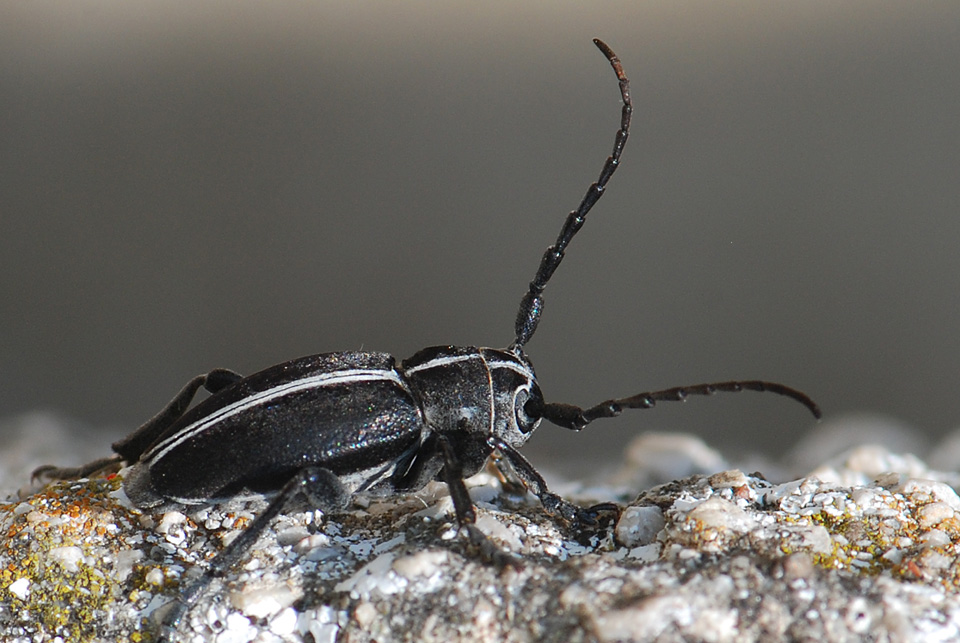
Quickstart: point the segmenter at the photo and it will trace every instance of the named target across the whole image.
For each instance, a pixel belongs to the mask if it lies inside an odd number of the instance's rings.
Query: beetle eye
[[[521,432],[525,434],[529,433],[539,424],[540,416],[539,410],[542,406],[542,402],[536,394],[532,395],[528,389],[519,389],[515,397],[514,406],[516,415],[517,425]]]

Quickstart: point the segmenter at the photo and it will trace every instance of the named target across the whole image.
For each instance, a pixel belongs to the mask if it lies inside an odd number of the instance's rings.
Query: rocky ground
[[[875,422],[873,433],[887,446],[867,444],[863,432],[850,433],[851,423],[824,427],[787,462],[768,465],[778,476],[742,472],[695,438],[672,435],[644,435],[631,447],[621,469],[587,488],[556,482],[557,490],[582,503],[617,500],[623,514],[582,533],[544,514],[535,498],[518,494],[493,467],[469,480],[480,527],[496,544],[521,558],[523,567],[500,570],[482,563],[457,531],[445,485],[433,484],[414,496],[360,501],[342,516],[324,516],[311,512],[283,516],[237,568],[205,589],[178,627],[177,640],[233,642],[436,641],[943,641],[960,639],[960,482],[950,440],[920,457],[904,452],[912,437]],[[55,484],[39,491],[25,487],[32,466],[57,459],[45,450],[70,430],[47,416],[24,416],[3,424],[0,487],[10,494],[0,510],[0,641],[152,641],[168,603],[265,506],[262,499],[222,503],[194,512],[141,513],[126,501],[119,476]],[[820,458],[802,474],[789,471],[805,458]],[[71,461],[102,455],[73,452]]]

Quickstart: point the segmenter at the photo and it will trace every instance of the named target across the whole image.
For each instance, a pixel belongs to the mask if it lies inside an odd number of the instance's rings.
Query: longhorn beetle
[[[163,636],[172,636],[180,619],[210,581],[242,558],[277,515],[303,500],[325,512],[342,511],[355,493],[385,494],[414,492],[436,478],[447,483],[460,529],[485,560],[501,566],[520,563],[493,545],[475,525],[475,511],[463,478],[475,474],[494,451],[498,451],[548,512],[576,526],[594,525],[600,512],[617,509],[610,503],[582,509],[549,491],[543,478],[518,451],[543,419],[578,432],[596,419],[616,417],[626,408],[649,408],[661,401],[684,400],[687,396],[746,390],[767,391],[795,399],[819,417],[821,412],[809,396],[785,385],[762,381],[734,381],[673,388],[609,400],[588,408],[545,401],[524,348],[535,333],[543,307],[543,291],[617,167],[629,133],[632,108],[629,82],[615,53],[602,40],[593,40],[617,75],[623,106],[612,152],[577,208],[568,215],[555,243],[547,248],[518,309],[513,343],[505,349],[444,346],[425,348],[399,364],[385,353],[342,352],[314,355],[288,361],[246,377],[222,368],[193,378],[162,411],[130,435],[112,445],[113,455],[78,468],[39,467],[33,474],[50,479],[74,478],[129,464],[122,486],[133,504],[146,510],[202,504],[248,491],[276,493],[264,512],[212,560],[206,573],[188,587],[165,617]],[[202,386],[213,395],[189,409],[192,399]]]

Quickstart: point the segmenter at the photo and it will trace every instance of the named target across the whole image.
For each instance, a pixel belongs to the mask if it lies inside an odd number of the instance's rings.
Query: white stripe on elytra
[[[482,354],[476,353],[471,354],[446,356],[435,358],[421,364],[405,369],[405,374],[412,374],[420,371],[452,364],[473,359],[482,359],[489,369],[504,368],[515,372],[526,377],[532,376],[531,370],[522,364],[513,361],[501,360],[494,361],[483,358]]]
[[[155,462],[185,441],[215,424],[251,408],[281,397],[309,389],[367,381],[392,381],[409,393],[406,384],[395,371],[382,369],[353,369],[321,374],[296,380],[249,396],[222,408],[216,412],[189,425],[166,440],[157,445],[146,454],[143,459]]]
[[[481,359],[481,357],[477,352],[464,355],[458,355],[439,357],[403,370],[407,374],[412,374],[424,370],[437,367],[441,367],[452,364],[473,359]]]
[[[488,368],[492,370],[494,369],[503,368],[514,372],[528,378],[533,378],[533,374],[530,368],[518,363],[510,361],[486,361]]]

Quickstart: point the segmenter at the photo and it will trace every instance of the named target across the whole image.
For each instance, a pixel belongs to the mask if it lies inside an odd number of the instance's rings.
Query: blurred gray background
[[[548,398],[585,405],[654,388],[733,378],[766,378],[797,386],[817,398],[829,418],[860,410],[885,414],[918,428],[932,440],[960,424],[960,117],[960,2],[799,2],[475,3],[265,3],[105,2],[0,4],[0,417],[46,408],[93,425],[124,434],[158,410],[189,377],[220,365],[247,373],[302,354],[349,349],[382,350],[402,358],[435,343],[505,346],[512,340],[514,312],[544,249],[601,168],[620,117],[615,77],[589,39],[602,36],[619,54],[633,83],[636,114],[622,166],[548,288],[543,323],[528,348]],[[626,440],[644,430],[690,431],[725,451],[782,453],[814,425],[802,407],[775,396],[744,394],[657,407],[591,426],[588,436],[542,427],[527,450],[536,463],[618,459]]]

